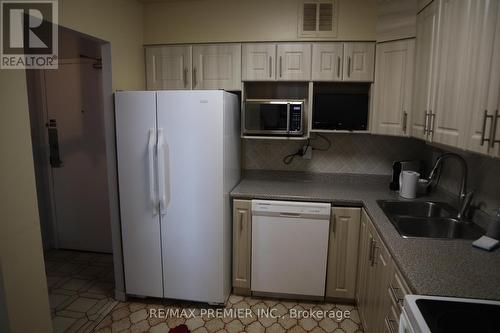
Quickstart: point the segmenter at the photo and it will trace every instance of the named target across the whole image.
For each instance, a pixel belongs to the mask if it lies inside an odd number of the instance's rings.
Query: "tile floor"
[[[205,304],[152,299],[139,300],[135,299],[125,303],[119,303],[110,314],[106,316],[96,328],[96,332],[102,333],[115,332],[139,332],[168,333],[171,328],[185,324],[192,333],[218,332],[222,333],[245,332],[292,332],[296,333],[307,332],[317,333],[328,332],[334,332],[363,333],[357,309],[353,306],[318,302],[300,302],[285,300],[277,300],[248,297],[243,297],[232,295],[225,308],[211,307]],[[349,318],[339,318],[339,313],[349,311]],[[306,318],[309,311],[315,314],[315,318]],[[326,318],[320,318],[320,313],[326,313]],[[234,312],[227,311],[225,316],[222,311],[230,309]],[[165,310],[161,319],[160,309]],[[217,314],[215,309],[219,309],[222,313]],[[178,314],[174,310],[179,310]]]
[[[158,299],[131,299],[126,302],[117,302],[112,298],[114,285],[112,255],[72,251],[51,250],[45,253],[45,258],[51,310],[55,332],[71,333],[106,332],[139,332],[168,333],[171,328],[185,324],[192,333],[217,332],[223,333],[244,332],[292,332],[296,333],[307,332],[317,333],[332,332],[363,333],[357,310],[354,306],[319,302],[303,302],[231,295],[226,307],[214,307],[202,303],[186,302]],[[349,312],[348,319],[344,314],[345,310]]]
[[[61,332],[68,333],[76,332],[81,333],[92,332],[97,324],[119,303],[113,299],[114,277],[112,255],[74,251],[51,250],[44,253],[49,293],[49,298],[54,330],[57,333]]]

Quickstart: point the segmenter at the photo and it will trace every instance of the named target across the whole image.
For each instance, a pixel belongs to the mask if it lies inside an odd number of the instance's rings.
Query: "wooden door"
[[[193,89],[213,89],[236,90],[241,90],[241,44],[233,44],[230,43],[226,44],[197,45],[193,46],[193,71],[192,75],[193,85]]]
[[[332,207],[330,230],[327,274],[326,293],[326,297],[339,298],[354,300],[356,284],[359,236],[361,209],[349,207]]]
[[[351,81],[372,82],[374,74],[375,50],[375,44],[371,42],[346,42],[343,47],[343,81]]]
[[[234,291],[237,293],[250,294],[251,260],[251,200],[243,200],[235,199],[233,202],[233,276],[232,282],[234,288],[239,288]]]
[[[279,43],[277,46],[277,80],[286,81],[309,81],[311,77],[311,43]]]
[[[343,43],[339,42],[329,43],[312,43],[312,81],[342,81],[343,49]]]
[[[276,66],[276,44],[272,43],[247,43],[242,45],[242,81],[271,81],[275,80]]]
[[[55,246],[59,248],[110,253],[112,249],[109,205],[108,200],[107,175],[103,115],[102,74],[100,69],[94,68],[92,61],[63,61],[57,70],[44,70],[45,101],[48,124],[49,145],[51,149],[51,178],[55,224]]]
[[[408,123],[411,110],[411,99],[413,83],[414,55],[414,39],[397,41],[377,44],[375,84],[375,93],[373,106],[372,132],[378,134],[405,136],[409,136],[409,132]]]
[[[158,47],[146,47],[146,82],[148,90],[175,89],[191,89],[191,46],[162,46]]]

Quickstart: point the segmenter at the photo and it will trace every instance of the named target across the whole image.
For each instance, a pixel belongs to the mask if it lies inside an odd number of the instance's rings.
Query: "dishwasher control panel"
[[[330,215],[331,205],[330,203],[304,202],[285,201],[267,200],[252,200],[252,212],[257,214],[262,213],[279,213],[286,214],[313,215],[328,216]]]

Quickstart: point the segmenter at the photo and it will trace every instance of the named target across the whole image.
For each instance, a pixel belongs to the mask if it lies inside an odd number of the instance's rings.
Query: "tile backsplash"
[[[392,162],[396,160],[413,159],[424,159],[428,156],[425,143],[416,139],[357,134],[323,134],[333,143],[328,151],[313,150],[311,160],[307,160],[298,156],[288,165],[282,161],[285,156],[296,152],[306,143],[302,141],[268,140],[246,139],[243,143],[244,158],[243,165],[245,170],[278,170],[329,173],[375,174],[390,175],[392,171]],[[321,149],[327,147],[327,142],[320,137],[312,135],[316,138],[311,141],[312,147]]]
[[[306,143],[302,141],[268,140],[243,139],[243,166],[245,170],[271,170],[325,173],[369,174],[390,175],[392,171],[392,162],[396,160],[417,159],[424,161],[428,171],[435,160],[444,150],[427,144],[423,141],[410,138],[406,138],[360,134],[324,134],[332,143],[331,147],[326,151],[313,150],[312,159],[308,161],[298,156],[288,165],[282,161],[285,156],[296,152]],[[468,166],[468,190],[475,190],[474,203],[484,211],[492,215],[494,209],[500,207],[500,160],[465,152],[453,150],[461,155],[466,159]],[[454,194],[458,193],[460,182],[460,170],[454,160],[445,161],[439,185],[445,190]],[[316,136],[311,142],[314,148],[326,148],[327,144],[322,138]]]

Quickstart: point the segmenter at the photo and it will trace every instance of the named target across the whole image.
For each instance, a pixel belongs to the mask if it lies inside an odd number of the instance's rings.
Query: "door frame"
[[[103,113],[105,137],[105,147],[108,187],[108,193],[113,259],[115,282],[115,300],[126,301],[124,277],[120,219],[119,206],[115,136],[114,95],[112,84],[111,42],[106,41],[59,25],[59,29],[69,31],[84,38],[92,40],[100,44],[102,69],[102,83]],[[45,165],[45,170],[36,176],[48,178],[50,172],[46,151],[42,144],[49,144],[45,126],[46,112],[45,97],[45,88],[43,84],[41,70],[26,70],[26,77],[28,92],[28,97],[32,137],[36,137],[41,143],[33,146],[33,156],[35,164],[35,173],[37,167]],[[42,184],[41,189],[37,183],[37,192],[41,190],[41,196],[52,196],[53,191],[52,184]],[[43,213],[40,209],[40,220],[50,218],[54,221],[53,215],[55,211],[53,205]],[[50,225],[49,236],[49,244],[58,236],[53,234],[57,226]],[[45,225],[41,225],[42,235],[48,232],[44,230]],[[65,60],[60,60],[62,64]]]

